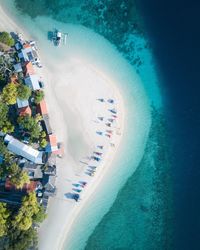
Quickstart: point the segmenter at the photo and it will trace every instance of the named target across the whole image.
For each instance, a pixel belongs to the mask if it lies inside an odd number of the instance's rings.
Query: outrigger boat
[[[68,34],[66,33],[62,33],[61,31],[57,30],[55,30],[53,34],[52,41],[54,42],[55,46],[59,46],[63,43],[64,44],[66,44],[66,39]]]

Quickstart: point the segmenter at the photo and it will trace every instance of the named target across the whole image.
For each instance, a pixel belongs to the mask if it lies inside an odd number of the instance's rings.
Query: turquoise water
[[[129,127],[129,136],[126,141],[127,146],[116,165],[116,169],[119,170],[117,179],[110,181],[108,177],[104,191],[100,189],[95,198],[99,201],[90,205],[90,209],[85,208],[83,212],[84,216],[78,218],[76,224],[73,226],[74,234],[68,236],[65,248],[70,249],[115,249],[163,249],[163,246],[170,245],[170,231],[167,226],[171,223],[170,197],[171,193],[170,188],[171,183],[168,173],[170,163],[168,160],[168,151],[165,134],[164,123],[161,116],[156,112],[152,110],[152,123],[151,130],[145,152],[142,161],[136,165],[135,160],[138,146],[133,144],[136,140],[131,133],[131,128]],[[143,26],[135,4],[131,1],[113,1],[102,1],[103,4],[97,1],[78,1],[71,1],[69,5],[67,1],[28,1],[24,2],[20,1],[15,1],[20,10],[33,17],[45,15],[64,23],[69,23],[81,24],[94,30],[98,33],[102,35],[114,45],[138,73],[149,99],[149,103],[144,104],[150,109],[150,105],[152,102],[156,109],[162,110],[162,103],[160,93],[158,76],[154,65],[151,51],[148,45],[148,41],[143,34]],[[131,94],[137,94],[134,85],[129,85],[124,82],[125,86],[123,86],[129,94],[126,103],[129,108],[130,120],[130,126],[134,126],[134,117],[131,116],[131,109],[134,109]],[[145,149],[146,140],[144,140],[143,145],[137,145]],[[36,18],[36,25],[41,25],[43,21],[39,22]],[[120,167],[127,170],[120,173]],[[56,24],[51,20],[52,28]]]

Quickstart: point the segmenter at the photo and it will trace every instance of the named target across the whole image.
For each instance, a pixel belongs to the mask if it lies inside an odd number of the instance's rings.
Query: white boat
[[[56,46],[59,46],[61,44],[62,34],[60,31],[56,31],[55,42]]]

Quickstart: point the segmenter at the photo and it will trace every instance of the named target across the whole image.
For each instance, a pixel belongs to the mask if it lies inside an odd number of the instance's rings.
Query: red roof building
[[[31,75],[35,74],[35,72],[33,66],[31,62],[27,62],[25,66],[25,67],[24,71],[26,72],[24,72],[27,77],[27,75]]]
[[[31,117],[32,113],[31,109],[28,105],[27,107],[20,108],[19,111],[19,116],[21,116],[30,115]]]
[[[47,115],[48,113],[46,103],[44,99],[37,105],[37,111],[42,115]]]
[[[31,48],[31,45],[29,43],[25,43],[23,46],[24,50],[26,48]]]
[[[29,193],[27,192],[31,192],[35,191],[35,190],[37,186],[37,181],[30,181],[30,183],[28,184],[23,184],[25,185],[21,188],[16,188],[16,186],[11,183],[9,179],[9,178],[6,179],[5,188],[6,190],[11,191],[15,190],[18,191],[23,191]]]
[[[57,155],[58,151],[57,139],[56,136],[53,134],[49,134],[51,135],[48,135],[49,146],[50,152],[56,153]]]

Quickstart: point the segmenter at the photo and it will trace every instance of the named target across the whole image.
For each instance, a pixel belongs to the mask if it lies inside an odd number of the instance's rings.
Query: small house
[[[29,176],[30,179],[41,179],[43,176],[42,169],[41,171],[41,166],[36,164],[32,162],[26,161],[23,167],[23,170],[26,171]]]
[[[33,75],[30,75],[25,78],[25,84],[31,88],[31,89],[35,90],[39,90],[40,88],[39,80],[37,75],[35,74],[31,74]]]
[[[55,194],[56,189],[55,185],[56,177],[52,175],[45,175],[43,179],[43,186],[45,190],[44,195],[49,196],[54,196]]]
[[[17,105],[18,109],[23,108],[29,106],[29,103],[27,99],[25,100],[24,100],[17,98]]]

